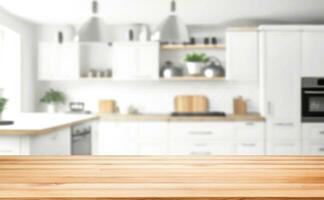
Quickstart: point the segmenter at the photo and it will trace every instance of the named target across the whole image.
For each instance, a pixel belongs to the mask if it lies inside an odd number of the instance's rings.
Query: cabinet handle
[[[205,155],[211,155],[211,152],[207,151],[203,151],[199,152],[198,151],[195,151],[190,153],[192,155],[202,155],[200,156]]]
[[[194,131],[189,132],[190,135],[212,135],[212,131],[196,131],[198,132]]]
[[[242,146],[249,147],[255,147],[257,145],[254,143],[242,143]]]
[[[268,106],[267,104],[268,110],[268,114],[271,115],[272,113],[272,106],[271,102],[268,102]]]
[[[294,126],[294,123],[275,123],[276,126]]]

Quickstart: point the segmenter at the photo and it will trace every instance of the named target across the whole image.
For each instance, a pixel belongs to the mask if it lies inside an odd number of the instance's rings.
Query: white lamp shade
[[[171,43],[178,43],[189,42],[189,35],[188,30],[186,26],[178,16],[174,15],[170,15],[160,24],[158,25],[156,29],[153,33],[151,39],[154,41],[166,42]]]
[[[80,29],[78,33],[78,41],[81,42],[106,42],[105,37],[106,33],[105,32],[105,24],[103,20],[101,18],[94,16],[95,17],[91,17]]]

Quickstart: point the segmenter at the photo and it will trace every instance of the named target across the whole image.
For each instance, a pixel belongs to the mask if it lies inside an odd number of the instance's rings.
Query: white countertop
[[[3,116],[3,120],[13,120],[15,124],[11,125],[0,125],[0,134],[37,134],[46,133],[58,129],[63,128],[88,121],[99,119],[97,115],[79,114],[63,114],[34,113],[20,113],[22,114],[8,115]]]

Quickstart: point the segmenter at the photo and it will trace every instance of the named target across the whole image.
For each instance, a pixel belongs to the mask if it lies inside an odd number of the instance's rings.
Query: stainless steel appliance
[[[71,141],[71,154],[74,155],[91,155],[92,151],[91,152],[92,147],[91,142],[91,136],[92,128],[90,124],[80,124],[82,125],[77,125],[72,127],[72,131],[71,136],[72,136]]]
[[[305,122],[324,122],[324,77],[322,78],[303,78],[302,81],[302,121]]]

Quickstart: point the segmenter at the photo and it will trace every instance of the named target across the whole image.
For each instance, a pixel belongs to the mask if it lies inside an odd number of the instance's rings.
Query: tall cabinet
[[[301,103],[300,99],[301,75],[301,39],[302,35],[301,31],[293,29],[270,27],[265,26],[260,28],[260,56],[262,99],[260,102],[263,102],[261,106],[263,115],[266,116],[267,136],[267,150],[268,154],[273,155],[279,154],[290,155],[301,154],[301,115],[300,111]]]

